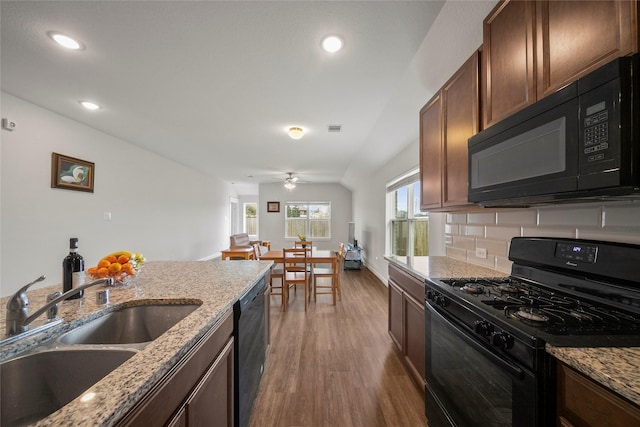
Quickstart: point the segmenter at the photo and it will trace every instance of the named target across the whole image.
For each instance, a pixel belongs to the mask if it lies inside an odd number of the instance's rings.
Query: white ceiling
[[[418,137],[418,111],[426,99],[413,93],[421,78],[408,71],[430,27],[443,5],[438,1],[148,1],[1,1],[1,90],[218,178],[233,182],[245,189],[276,178],[284,180],[285,172],[294,171],[306,182],[349,182],[345,177],[377,168]],[[81,51],[67,51],[54,44],[47,36],[48,31],[60,31],[79,40],[87,47]],[[345,40],[345,48],[333,56],[319,49],[322,37],[335,33]],[[293,142],[284,131],[295,124],[307,131],[303,139]],[[78,100],[92,100],[104,108],[90,113],[79,106]],[[342,124],[341,133],[328,133],[327,125]]]

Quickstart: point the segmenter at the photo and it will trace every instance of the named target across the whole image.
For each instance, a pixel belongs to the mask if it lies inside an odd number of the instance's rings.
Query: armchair
[[[270,250],[270,241],[250,240],[248,233],[238,233],[230,236],[230,247],[252,247],[253,244],[258,243],[259,253],[257,254],[259,258],[261,256]]]

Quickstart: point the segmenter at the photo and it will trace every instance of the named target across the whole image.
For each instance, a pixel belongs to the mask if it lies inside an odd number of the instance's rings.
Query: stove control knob
[[[443,295],[439,294],[437,294],[436,296],[435,294],[434,300],[435,304],[441,306],[441,307],[445,307],[448,305],[448,301]]]
[[[483,336],[488,337],[491,335],[494,330],[494,327],[490,322],[482,320],[481,320],[474,322],[474,328],[475,332]]]
[[[495,332],[491,334],[491,344],[502,349],[507,350],[512,348],[514,344],[514,338],[510,335],[505,332]]]
[[[434,296],[434,292],[431,290],[426,290],[425,296],[426,294],[426,299],[431,300],[433,300]]]

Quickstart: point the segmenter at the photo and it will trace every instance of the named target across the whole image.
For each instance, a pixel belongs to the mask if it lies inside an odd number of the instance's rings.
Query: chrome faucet
[[[113,278],[107,278],[99,279],[72,289],[64,293],[56,292],[48,295],[46,304],[29,316],[29,301],[26,294],[27,289],[34,284],[45,279],[44,275],[24,286],[13,295],[7,302],[6,321],[6,335],[11,336],[26,332],[29,328],[29,324],[45,312],[49,313],[47,316],[50,320],[56,318],[58,310],[58,303],[90,287],[101,284],[113,285]]]

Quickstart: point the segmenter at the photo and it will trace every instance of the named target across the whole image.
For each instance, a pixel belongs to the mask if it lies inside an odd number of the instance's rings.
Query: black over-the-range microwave
[[[578,200],[609,199],[620,197],[640,197],[640,53],[632,56],[618,58],[565,87],[470,138],[468,143],[469,181],[468,200],[484,206],[520,206]]]

